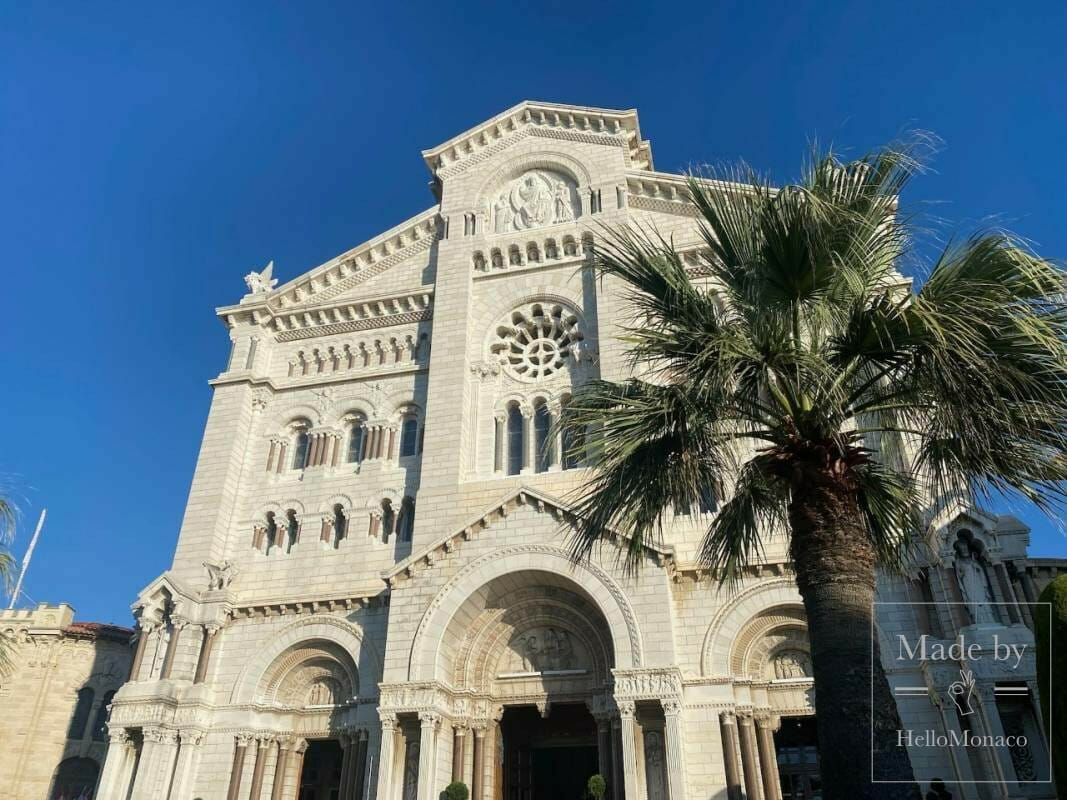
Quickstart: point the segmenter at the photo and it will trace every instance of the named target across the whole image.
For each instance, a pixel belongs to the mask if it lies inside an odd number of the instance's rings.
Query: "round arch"
[[[319,615],[294,623],[281,631],[260,648],[242,670],[231,693],[230,702],[236,704],[250,704],[256,702],[256,693],[265,680],[270,681],[268,674],[285,655],[304,643],[314,646],[314,642],[324,642],[343,651],[350,658],[358,677],[358,685],[353,686],[353,694],[363,690],[376,694],[382,671],[382,660],[380,655],[358,627],[344,620],[329,616]]]
[[[771,609],[778,609],[787,614],[803,613],[803,602],[792,578],[776,578],[743,588],[717,613],[708,628],[701,650],[701,674],[705,677],[731,675],[731,658],[735,650],[735,644],[755,618]]]
[[[642,663],[642,640],[636,617],[624,593],[611,576],[598,566],[587,562],[575,563],[563,549],[546,545],[520,545],[486,554],[461,570],[438,592],[421,619],[412,642],[408,671],[408,680],[450,679],[449,675],[439,675],[439,652],[446,644],[443,637],[429,633],[445,631],[455,615],[476,593],[484,591],[490,583],[511,573],[528,572],[548,573],[556,583],[564,582],[570,590],[586,598],[603,614],[610,632],[615,664],[619,668],[639,667]]]
[[[588,187],[591,182],[591,177],[587,168],[575,158],[562,152],[546,150],[523,155],[508,161],[492,172],[482,181],[478,189],[475,208],[483,208],[489,196],[498,186],[528,170],[541,169],[561,172],[572,178],[580,189]]]

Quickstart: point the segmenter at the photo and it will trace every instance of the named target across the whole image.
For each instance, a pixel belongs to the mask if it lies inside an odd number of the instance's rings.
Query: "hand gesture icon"
[[[948,688],[949,695],[957,707],[961,716],[971,715],[975,710],[971,705],[975,686],[975,680],[972,672],[963,667],[960,671],[962,680],[954,682]]]

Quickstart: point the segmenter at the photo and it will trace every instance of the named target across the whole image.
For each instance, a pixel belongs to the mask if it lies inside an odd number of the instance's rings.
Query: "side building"
[[[0,800],[90,800],[95,797],[108,746],[107,712],[115,693],[130,676],[132,629],[74,620],[74,610],[68,605],[39,605],[33,610],[0,610],[0,634],[9,645],[10,665],[0,680]]]
[[[767,531],[765,555],[733,593],[719,592],[698,561],[699,544],[720,499],[709,495],[667,519],[663,542],[645,546],[643,570],[630,574],[615,556],[627,543],[617,536],[581,565],[570,562],[565,539],[573,513],[568,501],[589,475],[583,441],[560,441],[553,426],[582,382],[629,376],[624,330],[631,321],[625,291],[591,273],[590,251],[606,226],[652,226],[676,242],[696,283],[715,291],[701,265],[701,240],[683,176],[656,172],[635,112],[524,102],[423,153],[436,202],[408,220],[280,286],[269,269],[247,275],[248,294],[217,311],[233,347],[219,374],[172,566],[144,588],[133,605],[138,630],[132,678],[115,697],[110,725],[112,746],[100,785],[101,798],[193,800],[435,800],[451,779],[466,782],[474,800],[524,800],[581,795],[590,774],[603,774],[612,800],[815,798],[819,777],[807,625],[782,532]],[[887,600],[999,603],[996,619],[899,613],[882,633],[929,631],[947,642],[974,625],[999,626],[1016,641],[1032,641],[1025,604],[1036,589],[1026,555],[1028,532],[1014,520],[963,507],[931,520],[929,538],[913,580],[884,579],[879,593]],[[902,705],[907,721],[952,728],[1040,730],[1030,689],[1035,672],[1032,650],[1009,679],[1028,688],[1003,709],[992,692],[1004,675],[978,675],[980,716],[962,722],[932,700],[945,695],[944,674],[891,675],[931,691]],[[973,778],[957,797],[1000,797],[1042,755],[1039,740],[998,760],[917,749],[912,753],[920,780]]]

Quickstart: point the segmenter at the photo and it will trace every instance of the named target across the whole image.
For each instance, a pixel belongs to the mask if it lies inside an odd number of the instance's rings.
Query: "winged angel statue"
[[[251,294],[259,294],[268,292],[274,288],[279,281],[272,278],[273,264],[272,259],[265,268],[260,272],[252,271],[243,278]]]

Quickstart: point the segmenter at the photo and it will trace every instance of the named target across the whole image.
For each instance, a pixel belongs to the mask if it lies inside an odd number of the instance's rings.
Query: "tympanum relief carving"
[[[491,230],[498,234],[532,229],[572,221],[580,214],[580,204],[575,183],[562,174],[547,170],[530,170],[506,184],[491,201],[488,212],[491,218]]]
[[[500,662],[499,669],[501,674],[524,674],[587,669],[588,661],[583,644],[569,632],[563,628],[551,626],[526,628],[512,637],[508,644],[508,648]]]

